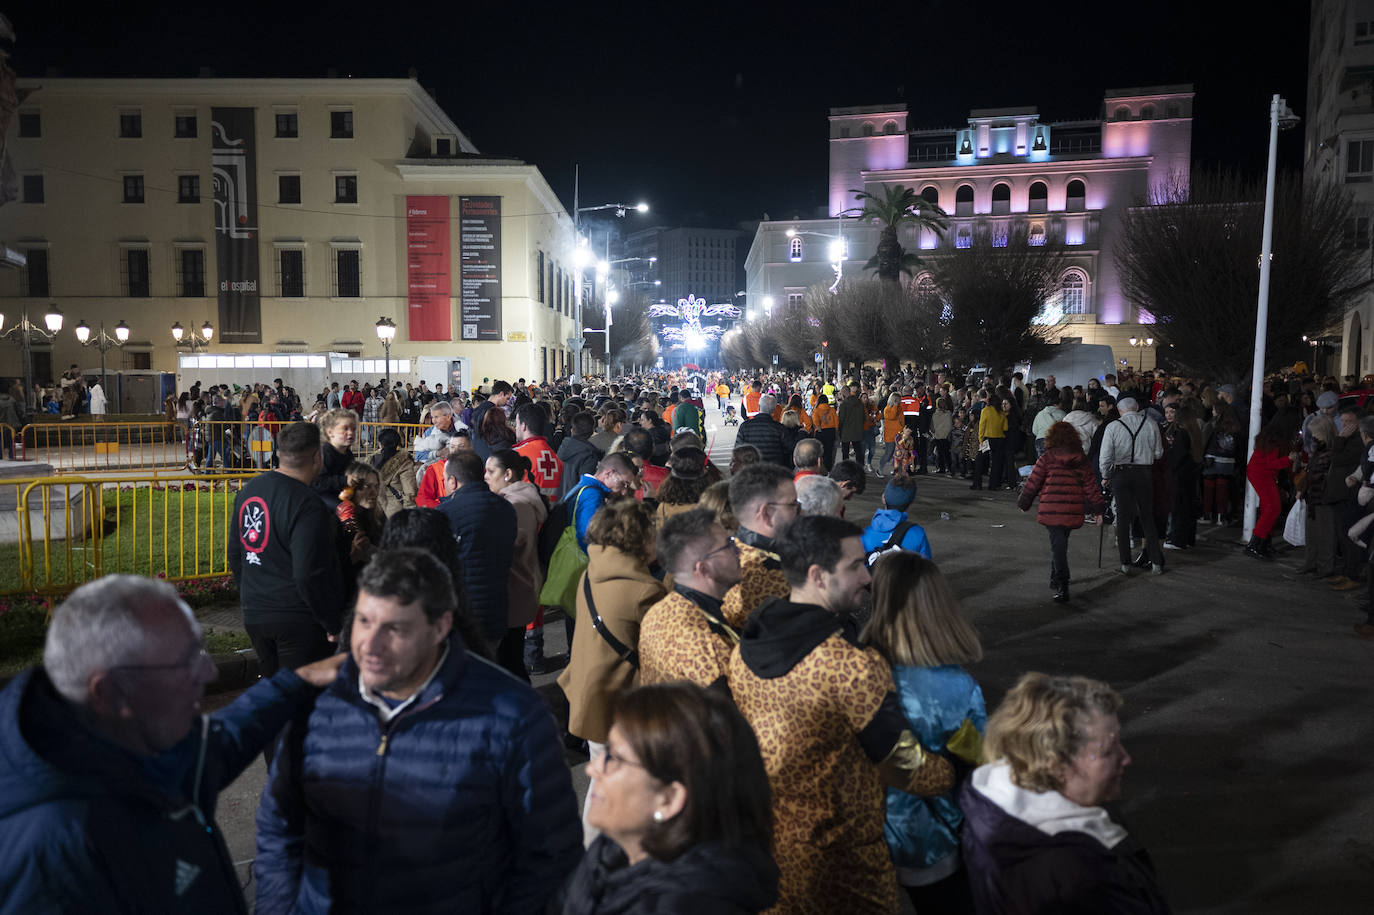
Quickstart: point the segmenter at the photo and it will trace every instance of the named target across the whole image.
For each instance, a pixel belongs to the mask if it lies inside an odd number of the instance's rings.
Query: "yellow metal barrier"
[[[136,574],[176,581],[223,576],[228,573],[228,544],[233,533],[232,507],[237,491],[253,474],[223,474],[208,476],[185,474],[152,478],[146,475],[68,476],[6,481],[0,485],[0,504],[15,489],[15,524],[0,525],[0,593],[64,593],[85,582],[113,573]]]

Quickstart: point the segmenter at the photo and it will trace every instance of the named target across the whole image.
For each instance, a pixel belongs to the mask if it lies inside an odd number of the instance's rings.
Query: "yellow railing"
[[[22,459],[50,464],[54,473],[127,472],[217,468],[223,472],[256,472],[271,466],[274,436],[284,422],[261,426],[251,422],[201,421],[189,437],[196,446],[192,451],[188,443],[188,430],[178,422],[77,422],[28,424],[16,434],[9,426],[0,426],[0,448],[21,440],[24,445]],[[402,448],[409,448],[415,437],[430,429],[430,425],[360,423],[353,453],[364,460],[381,449],[376,439],[381,429],[391,427],[401,435]]]
[[[0,501],[8,509],[8,495],[14,492],[14,524],[3,523],[4,541],[0,545],[0,593],[64,593],[81,584],[108,574],[124,573],[178,580],[219,577],[228,574],[228,545],[233,534],[232,508],[237,491],[253,474],[148,476],[131,474],[96,477],[70,476],[5,480],[0,486]]]

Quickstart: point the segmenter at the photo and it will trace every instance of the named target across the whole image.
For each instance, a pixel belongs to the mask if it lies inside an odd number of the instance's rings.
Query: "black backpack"
[[[542,573],[546,575],[555,549],[564,530],[574,521],[573,510],[569,503],[569,497],[574,502],[584,487],[577,487],[563,499],[552,505],[547,516],[539,530],[537,545],[537,553]]]
[[[871,570],[879,558],[890,552],[902,550],[901,544],[907,532],[916,524],[909,520],[904,520],[898,524],[886,541],[869,552],[866,557],[866,566]]]

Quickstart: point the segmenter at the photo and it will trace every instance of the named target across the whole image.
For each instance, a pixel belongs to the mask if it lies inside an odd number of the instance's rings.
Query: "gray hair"
[[[133,661],[147,634],[138,617],[141,608],[161,602],[178,606],[198,631],[193,615],[172,586],[165,582],[134,575],[111,575],[85,584],[73,591],[55,611],[47,632],[44,653],[44,668],[58,693],[73,704],[84,705],[87,700],[87,684],[92,675]]]
[[[760,396],[758,403],[758,408],[757,413],[764,414],[770,414],[777,404],[777,399],[774,395],[765,393]]]
[[[453,408],[449,402],[444,400],[436,400],[431,404],[429,408],[431,415],[437,412],[441,414],[445,412],[452,413],[454,412]]]
[[[797,500],[801,506],[802,515],[824,515],[838,518],[842,497],[842,493],[838,484],[829,478],[818,475],[809,475],[802,478],[796,482]]]

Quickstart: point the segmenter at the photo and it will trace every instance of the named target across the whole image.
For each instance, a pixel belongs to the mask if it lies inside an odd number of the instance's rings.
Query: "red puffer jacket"
[[[1100,514],[1104,509],[1104,502],[1094,474],[1083,452],[1076,448],[1055,448],[1047,451],[1040,457],[1023,487],[1017,504],[1022,511],[1028,510],[1036,496],[1040,497],[1037,519],[1042,525],[1075,528],[1083,526],[1085,514]]]

